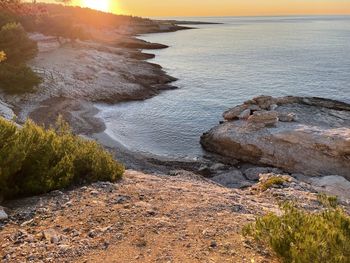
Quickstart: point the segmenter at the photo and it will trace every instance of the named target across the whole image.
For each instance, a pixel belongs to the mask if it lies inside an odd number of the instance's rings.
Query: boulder
[[[278,117],[279,121],[284,122],[292,122],[297,120],[297,115],[294,113],[290,113],[280,112],[279,114],[278,112]]]
[[[245,104],[254,104],[258,105],[261,109],[265,110],[269,110],[270,109],[272,105],[276,105],[276,101],[273,97],[269,96],[266,96],[262,95],[254,98],[250,101],[245,102]]]
[[[288,97],[273,99],[280,106],[274,111],[256,111],[247,121],[241,120],[226,122],[215,127],[201,137],[201,144],[207,151],[215,153],[230,159],[230,158],[259,165],[277,167],[291,173],[299,173],[310,176],[326,176],[332,174],[336,174],[350,179],[350,105],[340,102],[316,98]],[[298,122],[275,122],[280,112],[295,112],[298,116]],[[252,129],[248,123],[263,124],[259,129]],[[265,124],[275,124],[273,128]]]
[[[255,111],[248,119],[248,123],[254,125],[252,126],[260,127],[264,127],[268,126],[269,127],[274,126],[277,124],[278,120],[278,113],[275,111]]]
[[[246,182],[246,180],[242,173],[237,169],[233,170],[231,170],[227,172],[222,173],[210,179],[217,183],[226,187],[234,188],[238,188],[241,187],[244,182]]]
[[[230,121],[231,120],[238,119],[242,112],[248,109],[248,105],[240,105],[238,106],[237,106],[224,112],[223,114],[223,118]]]
[[[312,185],[317,191],[325,193],[329,195],[332,195],[337,196],[341,199],[350,200],[350,181],[347,180],[343,177],[337,175],[333,175],[321,177],[307,177],[300,175],[296,177],[298,178],[297,179],[308,183]]]

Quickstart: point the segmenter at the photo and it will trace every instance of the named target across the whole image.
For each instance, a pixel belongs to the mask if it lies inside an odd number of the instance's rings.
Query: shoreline
[[[181,30],[188,30],[193,28],[175,25],[171,20],[170,28],[158,30],[151,29],[147,32],[134,32],[130,35],[119,35],[112,32],[105,32],[105,35],[100,34],[92,41],[79,41],[72,46],[66,41],[62,46],[52,37],[32,33],[30,37],[38,42],[39,52],[37,56],[30,64],[44,79],[38,90],[34,93],[17,96],[1,96],[0,99],[11,105],[14,114],[18,116],[17,120],[21,125],[28,117],[40,125],[48,127],[55,123],[60,114],[71,126],[75,133],[97,141],[114,153],[128,168],[155,173],[168,173],[172,170],[181,169],[197,171],[201,165],[206,164],[208,160],[184,160],[180,158],[170,158],[129,150],[120,143],[112,138],[105,132],[106,126],[103,120],[96,116],[100,111],[93,104],[98,103],[104,103],[114,105],[121,102],[136,101],[142,101],[157,95],[164,90],[177,89],[171,84],[178,79],[167,74],[160,65],[148,61],[156,56],[144,51],[168,48],[166,45],[148,42],[137,38],[140,34],[174,32]]]

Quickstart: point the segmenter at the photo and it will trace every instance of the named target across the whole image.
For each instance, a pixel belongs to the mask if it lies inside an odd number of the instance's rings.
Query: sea
[[[166,91],[148,100],[122,103],[114,105],[99,104],[100,116],[106,123],[106,132],[111,138],[131,151],[163,157],[195,159],[201,157],[204,153],[199,143],[201,134],[219,123],[225,110],[258,95],[282,96],[286,95],[305,96],[314,96],[335,99],[350,103],[350,16],[286,16],[284,17],[189,17],[167,18],[172,19],[191,21],[216,22],[221,24],[199,25],[195,29],[168,33],[148,34],[140,37],[145,40],[169,45],[168,49],[151,51],[157,56],[149,61],[161,65],[168,74],[179,79],[173,83],[179,89]]]

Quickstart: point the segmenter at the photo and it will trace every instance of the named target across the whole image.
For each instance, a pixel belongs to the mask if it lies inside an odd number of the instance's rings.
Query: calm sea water
[[[107,126],[107,134],[131,150],[172,157],[186,157],[191,158],[202,155],[199,139],[200,135],[218,123],[224,110],[260,94],[278,96],[287,95],[316,96],[336,99],[350,102],[350,16],[344,17],[297,17],[233,18],[179,18],[185,20],[222,22],[222,25],[201,25],[198,29],[168,33],[146,35],[141,38],[149,41],[167,44],[170,48],[154,52],[157,57],[151,61],[162,65],[169,74],[179,79],[175,84],[179,89],[165,92],[151,99],[141,102],[124,103],[113,106],[99,105],[101,110],[100,117],[105,119]]]

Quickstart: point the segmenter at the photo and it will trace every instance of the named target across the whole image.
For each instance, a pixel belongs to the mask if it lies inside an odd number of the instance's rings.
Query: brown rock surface
[[[292,179],[282,186],[272,187],[264,192],[259,191],[259,186],[242,190],[225,188],[199,176],[186,172],[171,177],[149,175],[133,171],[127,171],[123,180],[116,184],[108,183],[97,183],[65,192],[55,191],[47,195],[14,201],[6,203],[9,213],[9,221],[0,227],[0,257],[3,262],[164,262],[253,262],[279,262],[269,251],[247,241],[241,234],[242,227],[260,215],[270,212],[279,212],[278,203],[282,201],[293,200],[300,206],[313,211],[320,208],[316,195],[310,186]]]

